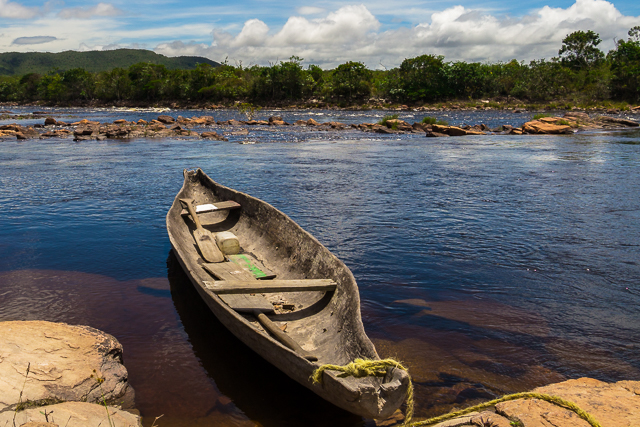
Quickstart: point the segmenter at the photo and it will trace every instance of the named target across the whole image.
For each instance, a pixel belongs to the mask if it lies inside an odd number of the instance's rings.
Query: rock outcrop
[[[589,378],[582,378],[537,388],[533,392],[555,395],[572,402],[608,427],[617,427],[640,426],[640,397],[637,392],[640,392],[640,382],[626,381],[611,384]],[[588,423],[580,418],[572,411],[547,402],[534,399],[524,399],[496,404],[496,412],[513,421],[521,421],[525,426],[548,425],[584,427],[589,427]]]
[[[290,125],[280,116],[272,116],[265,120],[249,120],[245,121],[232,119],[216,122],[212,116],[204,116],[187,118],[180,116],[176,119],[170,116],[163,115],[149,122],[141,119],[134,123],[121,118],[109,124],[103,124],[85,119],[74,123],[68,124],[51,117],[47,117],[44,125],[37,124],[27,129],[18,125],[0,125],[0,138],[16,137],[16,139],[66,137],[71,134],[70,130],[64,128],[72,127],[75,141],[91,140],[145,138],[201,137],[210,139],[215,131],[207,128],[202,136],[192,128],[206,126],[231,126],[239,129],[225,134],[235,136],[246,135],[247,127],[258,126],[285,126]],[[411,124],[399,119],[387,119],[384,124],[376,123],[347,124],[334,121],[321,123],[311,118],[294,122],[296,126],[312,128],[316,131],[326,131],[352,129],[383,134],[424,133],[427,137],[483,135],[490,134],[515,135],[536,134],[568,134],[583,130],[618,129],[639,126],[638,122],[616,117],[601,116],[593,118],[583,112],[569,111],[562,117],[544,117],[527,122],[519,128],[507,124],[491,129],[484,124],[453,126],[415,122]],[[33,128],[47,128],[43,132]]]
[[[455,136],[478,135],[483,135],[486,133],[472,129],[463,129],[459,127],[453,126],[444,126],[435,124],[431,126],[431,131],[432,133],[448,135],[449,136]]]
[[[66,402],[63,403],[28,409],[15,413],[15,426],[26,427],[80,427],[109,426],[109,419],[112,427],[136,427],[141,426],[141,419],[138,415],[113,407],[107,407],[98,404],[79,402]],[[0,416],[0,426],[13,426],[14,412],[2,412]]]
[[[561,124],[557,124],[548,120],[540,119],[541,120],[536,120],[525,123],[522,128],[523,132],[531,134],[570,134],[574,132],[572,127],[569,125]]]
[[[228,141],[228,139],[214,131],[210,131],[212,132],[202,132],[200,136],[204,139],[210,139],[222,141]]]
[[[616,383],[607,383],[589,378],[581,378],[536,388],[532,392],[556,396],[573,403],[588,413],[605,427],[631,427],[640,426],[640,381],[620,381]],[[588,423],[571,410],[542,400],[527,398],[498,403],[494,411],[488,410],[473,413],[433,425],[433,427],[491,426],[496,427],[591,427]],[[388,424],[384,421],[378,422],[378,426],[387,425],[401,426],[402,419],[397,419]]]
[[[0,138],[16,138],[21,140],[26,139],[39,137],[40,134],[32,126],[26,127],[15,124],[9,124],[5,125],[0,125]]]
[[[134,393],[128,382],[128,373],[122,362],[123,349],[121,345],[113,336],[87,326],[74,326],[66,324],[41,321],[9,321],[0,323],[0,414],[14,411],[23,407],[38,406],[67,401],[90,402],[99,402],[116,403],[125,408],[132,408]]]

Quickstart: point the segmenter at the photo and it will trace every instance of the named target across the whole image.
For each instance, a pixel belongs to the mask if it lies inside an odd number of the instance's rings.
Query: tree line
[[[366,104],[372,96],[390,103],[420,104],[454,100],[507,97],[530,102],[563,102],[589,105],[607,100],[640,101],[640,25],[629,30],[627,39],[617,41],[615,48],[606,54],[599,49],[600,36],[592,31],[577,31],[565,36],[556,58],[548,59],[487,63],[455,61],[446,63],[444,56],[426,54],[404,60],[399,67],[388,70],[370,70],[363,63],[350,61],[326,71],[316,65],[302,66],[303,59],[295,56],[268,66],[233,66],[226,62],[217,68],[204,63],[191,70],[170,70],[162,65],[142,63],[101,72],[89,72],[81,68],[64,71],[53,70],[45,74],[31,73],[16,77],[0,77],[0,102],[44,102],[56,104],[87,101],[157,103],[176,101],[199,103],[253,102],[259,105],[306,102],[313,100],[344,106]]]

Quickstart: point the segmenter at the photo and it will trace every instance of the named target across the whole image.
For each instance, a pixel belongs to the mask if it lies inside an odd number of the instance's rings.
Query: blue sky
[[[193,0],[189,2],[166,0],[108,0],[93,2],[69,0],[0,0],[0,52],[99,50],[126,47],[149,49],[169,56],[186,55],[204,56],[217,61],[228,59],[231,64],[270,64],[294,55],[304,58],[304,62],[330,68],[349,60],[361,61],[373,68],[393,68],[404,59],[427,53],[443,55],[450,61],[458,60],[487,62],[549,58],[556,55],[564,36],[574,31],[591,29],[602,35],[604,52],[614,47],[614,39],[624,38],[629,28],[640,24],[640,1],[621,0],[614,3],[603,0],[567,0],[551,2],[532,0],[513,1],[497,0],[483,1],[418,1],[414,0],[349,2],[325,1],[302,3],[286,0],[239,0],[232,2]]]

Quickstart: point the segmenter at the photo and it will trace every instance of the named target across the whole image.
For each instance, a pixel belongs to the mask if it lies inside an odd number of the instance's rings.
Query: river
[[[165,215],[182,183],[182,169],[200,167],[216,181],[266,201],[286,213],[339,257],[353,271],[360,289],[364,327],[382,357],[396,357],[408,366],[416,384],[417,417],[431,416],[498,396],[584,375],[606,381],[640,378],[640,131],[593,132],[559,136],[488,136],[426,139],[422,134],[378,135],[353,130],[322,132],[303,128],[259,128],[222,142],[186,138],[90,141],[54,140],[0,141],[0,320],[45,320],[89,325],[114,335],[124,346],[124,360],[146,427],[162,414],[156,425],[165,426],[374,426],[373,422],[332,407],[260,359],[226,331],[202,303],[173,257],[165,226]],[[431,114],[455,124],[522,125],[531,113],[477,112],[399,113],[409,123]],[[278,114],[288,121],[311,118],[356,123],[378,121],[386,112],[304,111],[260,111],[258,119]],[[156,118],[158,110],[67,109],[50,112],[63,121]],[[217,120],[241,119],[237,111],[168,111],[169,116],[213,115]]]

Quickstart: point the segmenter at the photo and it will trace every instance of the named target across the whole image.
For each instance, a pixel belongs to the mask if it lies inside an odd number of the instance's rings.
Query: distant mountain
[[[206,58],[191,56],[167,57],[148,50],[136,49],[119,49],[115,50],[79,52],[75,51],[68,51],[57,53],[46,53],[40,52],[20,53],[14,52],[0,53],[0,75],[23,75],[29,73],[35,73],[44,74],[55,68],[64,71],[75,68],[82,68],[87,71],[94,72],[106,71],[116,68],[127,68],[134,64],[142,62],[164,65],[168,69],[193,69],[199,64],[205,63],[215,67],[221,64]]]

